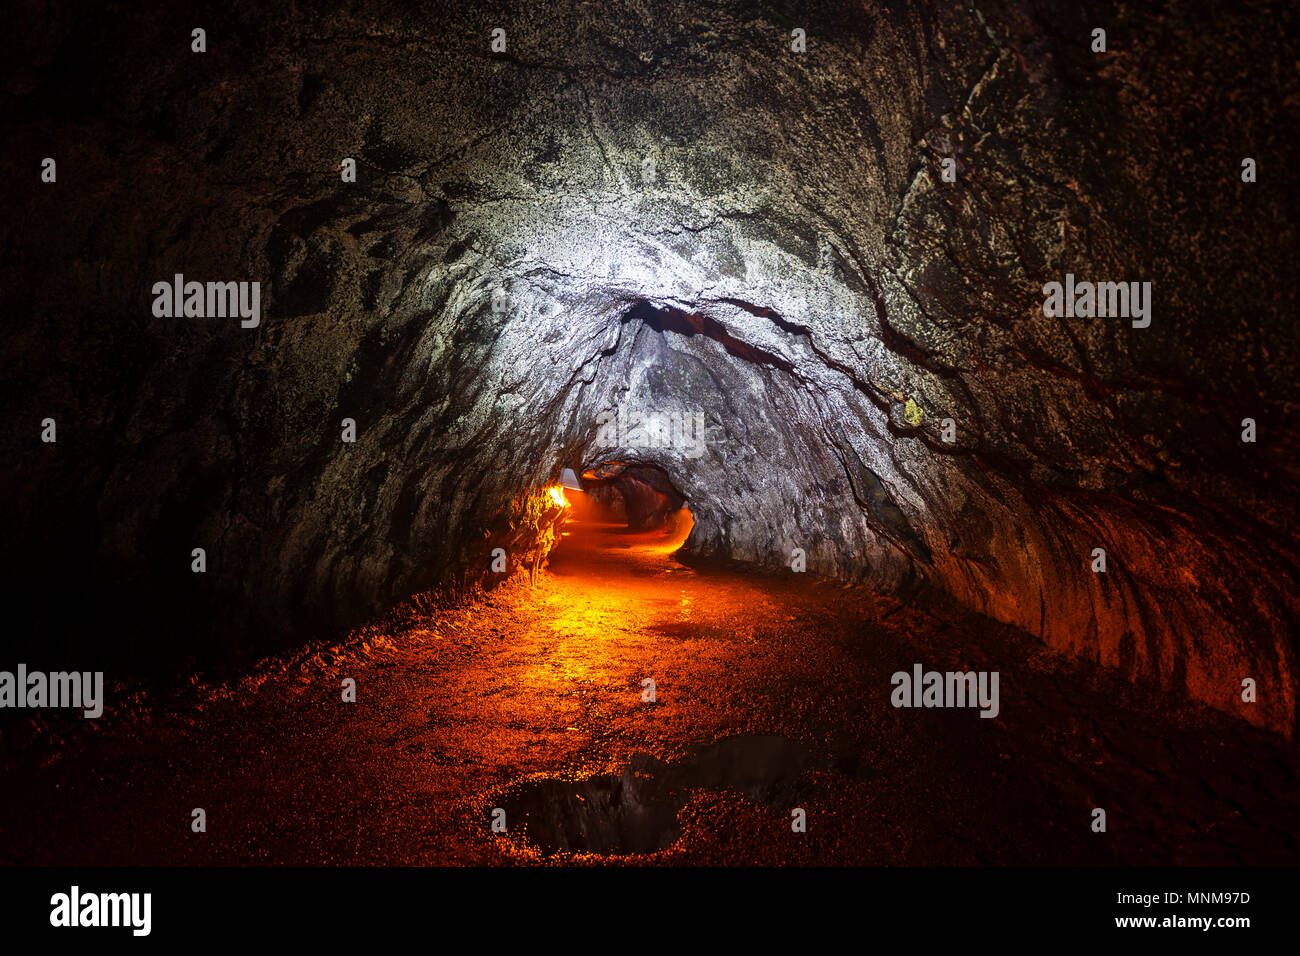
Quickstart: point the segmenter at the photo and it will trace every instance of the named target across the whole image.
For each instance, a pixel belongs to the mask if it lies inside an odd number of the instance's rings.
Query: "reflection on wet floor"
[[[649,853],[664,849],[680,838],[677,815],[694,790],[733,790],[754,801],[781,808],[798,806],[800,777],[809,769],[840,770],[836,762],[814,762],[808,746],[780,736],[735,736],[707,745],[692,747],[681,760],[666,762],[647,754],[634,753],[621,774],[606,774],[575,781],[539,779],[514,786],[501,801],[509,826],[546,852],[591,852],[603,854]]]

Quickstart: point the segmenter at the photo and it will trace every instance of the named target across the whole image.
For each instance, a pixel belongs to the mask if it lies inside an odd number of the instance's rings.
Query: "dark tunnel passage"
[[[1297,862],[1295,733],[1300,727],[1300,459],[1295,184],[1240,176],[1246,153],[1278,171],[1300,150],[1297,99],[1277,86],[1299,58],[1300,13],[1284,4],[1172,4],[1149,10],[1053,1],[818,3],[815,51],[790,53],[787,18],[757,4],[667,3],[576,5],[509,27],[510,55],[485,54],[488,5],[465,1],[414,14],[383,4],[331,4],[311,23],[239,2],[203,58],[178,59],[168,44],[191,29],[182,12],[152,5],[36,26],[2,106],[14,156],[59,158],[59,179],[20,190],[0,267],[13,327],[5,344],[1,578],[32,624],[9,629],[0,668],[104,670],[110,687],[103,739],[17,710],[0,715],[0,767],[24,776],[0,801],[0,836],[25,863],[62,860],[39,801],[77,813],[75,772],[140,759],[158,772],[215,726],[210,769],[193,765],[128,811],[126,771],[104,770],[103,807],[83,817],[97,860],[141,859],[240,863],[273,852],[298,862],[498,863],[588,852],[708,863]],[[377,832],[351,844],[315,809],[292,834],[250,817],[198,848],[153,823],[196,780],[217,789],[243,753],[265,771],[297,774],[256,797],[282,807],[317,787]],[[896,693],[896,676],[1001,674],[1000,699],[964,709]],[[797,847],[765,835],[745,850],[707,821],[768,835],[801,800],[822,816]],[[421,793],[440,809],[426,831],[391,810],[385,786]],[[1126,838],[1105,843],[1072,823],[1105,801]],[[55,73],[77,49],[95,80],[75,99]],[[357,769],[351,793],[335,795],[321,753]],[[1085,40],[1103,22],[1124,54],[1100,59]],[[498,840],[485,822],[496,809],[532,821]],[[342,681],[356,678],[359,719],[334,707]],[[1227,739],[1253,769],[1229,768],[1216,742]],[[1210,10],[1216,43],[1197,43]]]
[[[617,462],[606,462],[584,471],[582,478],[584,491],[597,499],[616,517],[624,517],[631,531],[645,531],[664,527],[673,515],[685,506],[686,500],[673,485],[668,475],[659,467]]]

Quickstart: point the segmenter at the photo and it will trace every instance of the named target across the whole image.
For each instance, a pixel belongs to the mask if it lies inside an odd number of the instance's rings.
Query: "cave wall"
[[[414,591],[479,582],[494,547],[528,553],[510,509],[565,468],[623,459],[664,469],[695,515],[688,552],[781,568],[802,548],[810,571],[890,589],[932,587],[1068,651],[1287,733],[1297,722],[1295,189],[1285,165],[1296,147],[1296,9],[1283,3],[1119,5],[979,1],[973,4],[632,4],[543,8],[459,3],[415,13],[393,5],[336,5],[293,17],[258,5],[26,7],[6,43],[16,79],[3,94],[10,182],[21,184],[4,235],[5,395],[6,580],[45,620],[11,639],[30,653],[119,651],[136,660],[181,665],[218,647],[255,654],[274,640],[356,622]],[[260,280],[264,318],[251,330],[230,319],[154,318],[150,288],[178,272],[197,280]],[[1043,284],[1065,277],[1154,283],[1153,323],[1043,316]],[[607,426],[610,410],[693,425],[703,418],[703,441],[650,441]],[[38,182],[42,156],[59,158],[58,183]],[[1240,678],[1259,681],[1259,704],[1240,704]],[[1111,53],[1088,50],[1092,27],[1107,28]],[[1243,154],[1259,160],[1260,183],[1240,181]],[[208,30],[208,53],[189,52],[192,26]],[[789,52],[792,27],[808,29],[808,53]],[[45,416],[60,423],[56,446],[38,440]],[[1259,422],[1259,443],[1240,442],[1242,418]],[[190,551],[207,549],[208,572],[190,573]],[[488,51],[495,26],[507,28],[507,52]],[[341,158],[357,159],[357,182],[340,181]],[[957,183],[940,180],[940,158],[956,159]],[[1106,574],[1089,570],[1096,547],[1107,550]],[[356,443],[340,441],[343,418],[357,422]]]

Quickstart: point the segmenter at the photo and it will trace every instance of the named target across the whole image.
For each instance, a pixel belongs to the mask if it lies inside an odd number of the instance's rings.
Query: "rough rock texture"
[[[619,460],[661,467],[695,515],[688,551],[781,567],[803,548],[809,571],[894,588],[934,587],[1049,644],[1287,733],[1297,722],[1296,305],[1294,292],[1297,12],[1290,3],[1125,5],[978,1],[972,4],[695,4],[445,5],[417,14],[381,3],[292,16],[244,2],[188,13],[142,5],[63,12],[29,6],[7,32],[7,181],[21,185],[4,236],[6,577],[48,612],[30,647],[131,652],[156,663],[158,636],[179,660],[353,622],[413,591],[476,581],[500,546],[519,564],[530,547],[508,516],[566,468]],[[231,319],[153,317],[151,287],[178,272],[193,280],[260,280],[264,318],[256,330]],[[1153,323],[1139,330],[1123,318],[1045,318],[1042,286],[1069,273],[1088,280],[1153,282]],[[653,438],[609,427],[609,411],[669,421]],[[79,607],[98,622],[128,620],[121,639],[67,617]],[[43,156],[59,159],[57,184],[37,180]],[[1088,50],[1095,26],[1107,28],[1111,53]],[[1245,155],[1259,160],[1260,183],[1240,181]],[[207,29],[208,53],[189,52],[192,27]],[[59,422],[57,445],[38,441],[44,417]],[[191,548],[207,549],[208,573],[190,573]],[[1240,680],[1258,681],[1259,703],[1241,704]],[[1242,418],[1258,421],[1259,443],[1240,442]],[[807,53],[789,52],[792,28],[808,30]],[[507,29],[507,52],[488,52],[493,27]],[[357,183],[340,182],[341,158],[357,159]],[[941,158],[956,159],[957,183],[940,180]],[[1091,572],[1093,548],[1106,549],[1107,573]],[[342,419],[356,419],[357,442],[341,442]]]

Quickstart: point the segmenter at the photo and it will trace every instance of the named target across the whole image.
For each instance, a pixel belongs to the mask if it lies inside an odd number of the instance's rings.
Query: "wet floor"
[[[274,659],[236,681],[194,686],[165,700],[111,700],[104,719],[56,746],[57,725],[8,732],[0,797],[0,845],[5,862],[79,864],[139,863],[662,864],[1300,863],[1300,765],[1294,747],[1226,716],[1127,684],[1094,667],[1056,657],[1022,634],[932,599],[899,600],[798,575],[770,576],[683,566],[671,557],[676,540],[659,533],[632,535],[614,525],[574,525],[535,586],[516,580],[467,609],[422,608],[418,601],[333,647],[315,647]],[[890,676],[916,663],[938,670],[996,670],[1001,674],[999,716],[983,720],[974,709],[895,709]],[[344,677],[357,681],[356,704],[340,700]],[[192,832],[195,808],[205,810],[207,832]],[[1106,810],[1107,832],[1093,832],[1095,808]]]

